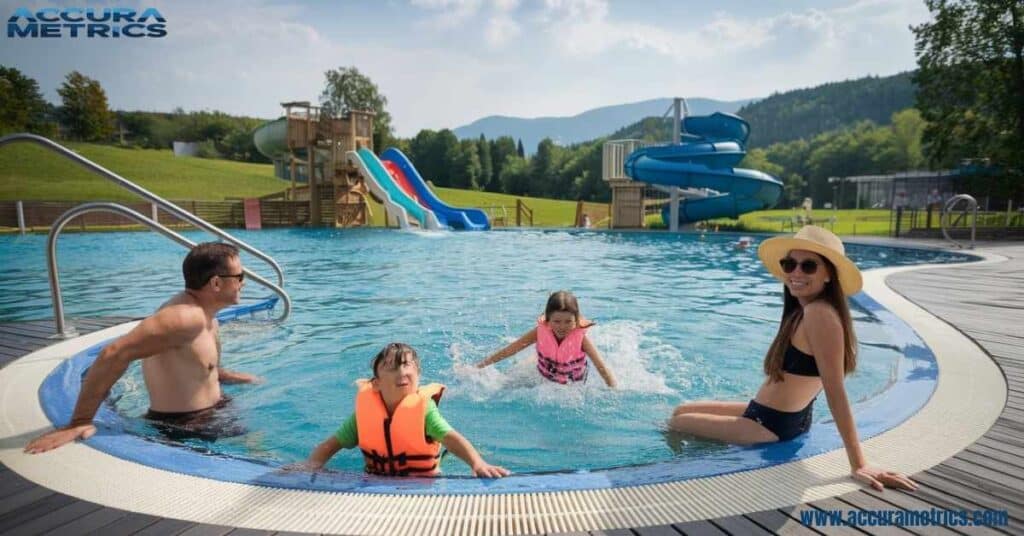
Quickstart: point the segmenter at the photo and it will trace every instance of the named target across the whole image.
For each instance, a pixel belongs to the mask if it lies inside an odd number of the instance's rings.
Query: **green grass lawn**
[[[124,149],[110,146],[80,143],[65,144],[84,157],[95,162],[164,198],[176,200],[220,200],[230,197],[256,197],[280,191],[288,184],[274,177],[272,165],[243,163],[223,160],[177,157],[169,150]],[[33,144],[18,143],[0,148],[0,200],[26,200],[75,201],[99,200],[136,201],[138,197],[59,155]]]
[[[175,157],[170,150],[124,149],[110,146],[84,143],[65,143],[69,148],[162,197],[173,200],[222,200],[226,198],[257,197],[277,192],[289,187],[289,183],[273,177],[273,165],[242,163],[224,160],[183,157]],[[64,158],[34,144],[18,143],[0,148],[0,200],[88,201],[92,200],[137,201],[138,197]],[[435,194],[451,206],[484,208],[491,217],[505,215],[507,225],[515,225],[515,209],[517,196],[446,188],[435,188]],[[536,198],[519,197],[533,212],[533,226],[564,227],[574,224],[576,202]],[[586,203],[586,210],[598,226],[608,211],[606,203]],[[372,225],[384,225],[382,206],[371,201]]]
[[[832,210],[823,209],[812,211],[813,223],[829,229],[839,235],[862,235],[889,236],[891,229],[891,213],[889,209]],[[723,218],[707,221],[711,229],[717,227],[721,230],[761,232],[793,232],[800,227],[799,223],[793,223],[795,217],[804,215],[802,210],[783,209],[758,211],[741,215],[738,219]],[[663,226],[660,213],[646,216],[647,226]],[[910,215],[906,213],[903,228],[908,228]]]
[[[815,224],[829,229],[839,235],[864,235],[887,236],[891,229],[891,211],[887,209],[833,210],[822,209],[813,211],[811,216]],[[802,211],[784,209],[759,211],[744,214],[737,220],[726,219],[710,220],[710,224],[726,228],[758,232],[793,232],[793,217],[804,215]],[[797,230],[801,224],[797,223]]]

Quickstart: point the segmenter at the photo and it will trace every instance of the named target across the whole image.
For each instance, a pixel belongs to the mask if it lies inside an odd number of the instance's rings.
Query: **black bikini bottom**
[[[796,412],[785,412],[774,409],[751,400],[742,416],[758,423],[778,436],[780,441],[787,441],[808,431],[811,426],[814,400],[809,403],[804,409]]]

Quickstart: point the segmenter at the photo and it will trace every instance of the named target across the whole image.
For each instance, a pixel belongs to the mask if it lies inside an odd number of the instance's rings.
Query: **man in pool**
[[[220,347],[216,312],[238,302],[245,281],[238,249],[228,244],[209,242],[198,245],[189,252],[182,265],[185,289],[161,306],[157,312],[141,322],[127,334],[110,343],[102,350],[84,378],[71,420],[68,425],[34,439],[23,450],[35,454],[57,448],[69,442],[90,437],[97,432],[92,421],[99,407],[113,385],[125,372],[132,361],[142,359],[143,374],[150,401],[150,409],[147,418],[161,423],[160,429],[175,428],[183,432],[201,432],[217,424],[213,414],[227,403],[220,388],[220,383],[252,383],[259,380],[254,376],[220,368]]]

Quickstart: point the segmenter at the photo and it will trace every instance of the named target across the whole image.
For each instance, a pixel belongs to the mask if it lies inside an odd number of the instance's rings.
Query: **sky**
[[[888,75],[916,68],[911,27],[930,19],[922,0],[782,0],[697,2],[689,0],[621,1],[593,0],[373,0],[298,1],[234,0],[116,2],[0,0],[0,13],[6,20],[17,8],[76,7],[155,7],[166,19],[167,37],[124,39],[7,37],[6,26],[0,47],[0,63],[36,79],[47,101],[60,103],[56,90],[72,69],[101,82],[113,110],[217,110],[237,115],[274,118],[282,113],[280,102],[319,99],[327,69],[354,66],[373,80],[387,100],[396,134],[407,138],[422,129],[454,128],[491,114],[522,117],[571,116],[596,107],[673,96],[731,100],[766,97],[773,93],[870,75]]]

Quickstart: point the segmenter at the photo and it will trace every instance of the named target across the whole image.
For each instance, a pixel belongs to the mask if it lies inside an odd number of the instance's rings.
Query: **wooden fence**
[[[177,206],[217,227],[230,228],[245,228],[243,200],[227,200],[223,201],[172,201]],[[261,222],[263,227],[303,226],[310,223],[309,201],[261,200]],[[64,213],[83,202],[47,201],[24,201],[23,205],[24,223],[27,228],[37,230],[46,229]],[[97,212],[79,216],[67,225],[69,229],[81,229],[138,226],[136,222],[118,214]],[[0,201],[0,227],[18,228],[17,203],[13,201]],[[164,225],[192,227],[191,225],[163,210],[158,210],[158,221]],[[334,203],[328,199],[321,203],[321,216],[324,224],[334,224]],[[152,218],[152,204],[144,203],[120,203],[148,217]]]

